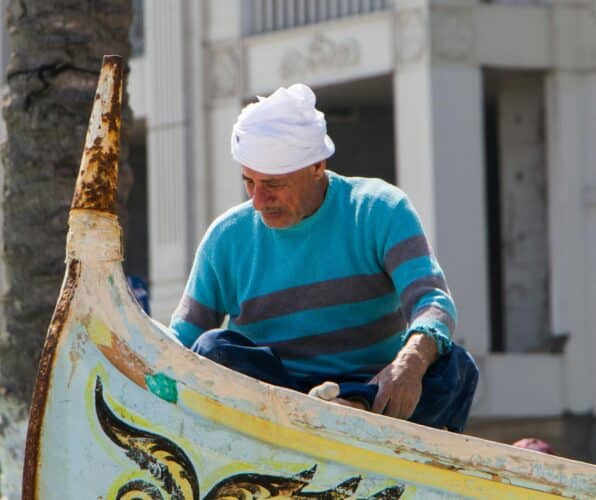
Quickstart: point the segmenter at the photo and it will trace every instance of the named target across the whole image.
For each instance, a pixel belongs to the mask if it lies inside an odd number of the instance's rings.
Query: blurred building
[[[338,151],[327,166],[343,174],[381,177],[402,187],[411,197],[422,218],[456,300],[460,319],[455,339],[474,354],[482,371],[470,432],[508,442],[530,435],[551,441],[559,453],[590,461],[596,460],[596,108],[596,0],[138,0],[132,35],[134,51],[128,88],[135,116],[132,155],[135,183],[130,202],[130,224],[126,262],[127,272],[150,280],[153,316],[167,322],[181,295],[198,241],[213,217],[245,198],[238,169],[229,155],[230,130],[243,104],[283,86],[302,81],[314,88]]]

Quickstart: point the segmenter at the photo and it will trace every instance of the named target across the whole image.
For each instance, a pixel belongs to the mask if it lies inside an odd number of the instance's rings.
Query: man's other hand
[[[388,365],[369,382],[378,384],[379,388],[371,411],[396,418],[407,419],[412,415],[419,401],[422,391],[422,380],[427,369],[438,358],[437,347],[435,341],[424,334],[413,333],[409,338],[406,344],[400,351],[394,361]]]
[[[339,384],[328,381],[312,388],[309,392],[309,396],[315,397],[324,400],[334,402],[341,405],[363,410],[367,409],[365,404],[359,401],[352,401],[347,399],[339,398],[340,391]]]

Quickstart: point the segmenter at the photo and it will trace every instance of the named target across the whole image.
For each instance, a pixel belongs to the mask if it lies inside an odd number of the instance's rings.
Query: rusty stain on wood
[[[49,392],[50,378],[55,359],[57,346],[70,312],[72,302],[80,274],[81,268],[80,262],[76,260],[71,260],[68,265],[65,281],[48,330],[39,366],[38,373],[29,416],[22,487],[22,500],[32,500],[36,497],[35,493],[37,488],[37,475],[39,460],[39,448],[41,437],[41,431]]]
[[[116,213],[116,200],[118,173],[118,163],[120,151],[120,130],[123,75],[123,63],[120,56],[111,55],[104,57],[96,94],[91,115],[80,168],[72,204],[72,208],[79,208],[92,209],[112,213]]]

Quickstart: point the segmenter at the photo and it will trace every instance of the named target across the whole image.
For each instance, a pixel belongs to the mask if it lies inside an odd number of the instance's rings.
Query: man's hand
[[[436,344],[433,339],[423,334],[414,333],[409,338],[406,344],[400,351],[394,361],[388,365],[369,382],[378,384],[379,388],[371,411],[397,418],[407,419],[413,414],[422,393],[422,379],[428,368],[438,357],[438,352]]]

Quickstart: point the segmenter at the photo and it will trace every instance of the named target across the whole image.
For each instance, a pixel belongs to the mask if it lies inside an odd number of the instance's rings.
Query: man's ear
[[[324,174],[326,167],[326,160],[321,160],[313,165],[315,170],[314,171],[315,177],[317,180],[321,178],[326,174]]]

